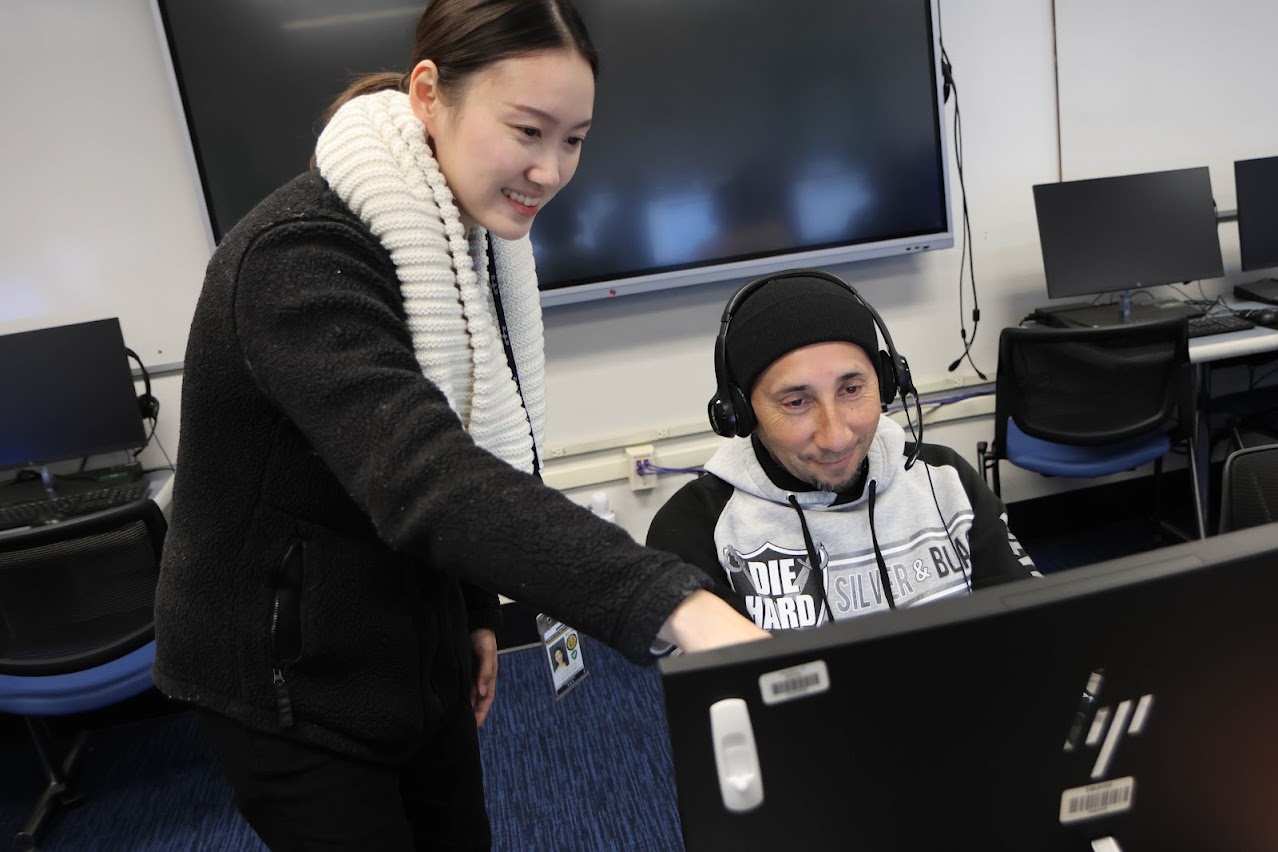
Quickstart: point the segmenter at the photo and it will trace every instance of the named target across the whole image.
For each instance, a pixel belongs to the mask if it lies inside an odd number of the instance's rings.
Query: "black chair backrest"
[[[996,448],[1001,455],[1006,449],[1006,424],[1010,417],[1025,434],[1044,440],[1073,445],[1108,444],[1160,429],[1185,437],[1193,427],[1193,371],[1188,359],[1188,322],[1181,318],[1094,328],[1014,327],[1001,332],[996,387]]]
[[[154,637],[153,608],[166,523],[158,506],[149,499],[105,511],[0,537],[0,673],[37,676],[81,671],[115,659],[143,646]]]
[[[1225,532],[1266,524],[1278,520],[1278,444],[1239,449],[1228,456],[1223,467],[1220,531]]]

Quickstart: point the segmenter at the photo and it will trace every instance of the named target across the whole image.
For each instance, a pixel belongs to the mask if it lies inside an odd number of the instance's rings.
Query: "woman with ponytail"
[[[573,625],[643,663],[657,637],[692,651],[767,636],[707,589],[711,579],[679,559],[639,546],[623,531],[539,483],[544,413],[542,321],[529,232],[539,212],[573,176],[590,126],[598,61],[585,27],[568,0],[435,0],[422,14],[407,70],[360,79],[328,110],[311,169],[267,197],[226,235],[209,263],[184,362],[181,435],[171,523],[156,603],[156,683],[165,694],[199,707],[245,817],[272,850],[398,850],[489,847],[477,734],[496,693],[498,592]]]

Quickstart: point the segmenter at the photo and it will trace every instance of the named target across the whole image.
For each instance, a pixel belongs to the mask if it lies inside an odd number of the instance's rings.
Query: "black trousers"
[[[462,711],[433,738],[397,766],[369,763],[250,729],[222,715],[203,710],[204,725],[235,792],[235,805],[272,852],[409,852],[415,850],[490,849],[491,835],[484,803],[481,760],[472,710],[462,701]]]

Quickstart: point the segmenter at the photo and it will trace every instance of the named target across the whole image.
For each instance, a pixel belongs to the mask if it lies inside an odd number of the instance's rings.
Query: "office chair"
[[[1278,443],[1235,450],[1226,459],[1223,470],[1219,531],[1223,533],[1278,521]]]
[[[151,667],[154,656],[153,606],[161,552],[167,526],[159,507],[147,499],[102,512],[0,536],[0,712],[22,716],[48,783],[16,839],[19,850],[34,850],[37,831],[59,806],[73,804],[77,798],[68,780],[87,740],[87,731],[77,734],[68,748],[58,750],[47,719],[101,709],[142,693],[152,686]]]
[[[994,444],[977,443],[980,470],[1000,495],[999,461],[1050,476],[1097,477],[1135,469],[1153,461],[1155,476],[1155,512],[1161,525],[1183,538],[1190,537],[1162,522],[1159,501],[1163,457],[1177,444],[1186,446],[1189,455],[1197,538],[1205,535],[1193,446],[1195,379],[1188,357],[1188,328],[1184,318],[1092,328],[1008,327],[1001,332],[996,387]]]

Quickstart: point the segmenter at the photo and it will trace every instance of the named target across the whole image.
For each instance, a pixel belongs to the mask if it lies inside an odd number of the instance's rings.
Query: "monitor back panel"
[[[662,664],[685,840],[690,850],[735,848],[890,849],[956,848],[1090,850],[1095,839],[1112,836],[1123,850],[1268,849],[1278,846],[1278,635],[1278,562],[1253,557],[1205,567],[1193,550],[1167,549],[1174,573],[1126,585],[1120,576],[1130,565],[1096,566],[978,593],[970,598],[832,625],[826,646],[788,651],[801,640],[779,637],[765,659],[707,668]],[[729,813],[722,804],[711,743],[707,708],[727,697],[744,698],[750,713],[764,789],[764,804],[747,814]],[[829,689],[779,703],[763,702],[758,677],[817,660],[828,666]]]

